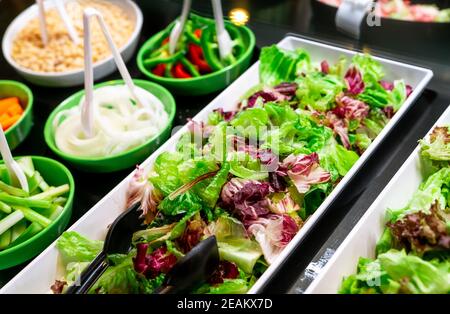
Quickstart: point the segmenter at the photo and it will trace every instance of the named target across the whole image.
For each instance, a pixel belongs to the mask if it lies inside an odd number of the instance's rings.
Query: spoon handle
[[[39,24],[41,39],[45,47],[48,43],[48,35],[46,23],[45,13],[45,9],[43,0],[36,0],[36,2],[38,10]]]
[[[175,24],[170,34],[169,41],[169,53],[172,54],[176,51],[176,47],[179,41],[180,36],[184,29],[185,24],[188,17],[191,6],[191,0],[184,0],[183,4],[182,11],[180,18]]]
[[[119,50],[115,44],[101,13],[93,8],[86,8],[84,11],[84,18],[87,22],[87,26],[89,29],[89,21],[91,17],[95,17],[98,21],[109,47],[112,54],[117,67],[121,76],[128,88],[131,94],[140,106],[146,107],[145,102],[141,101],[135,90],[135,85],[128,70],[122,57]]]
[[[219,50],[220,55],[221,59],[223,59],[230,55],[232,51],[232,41],[230,36],[225,28],[223,16],[223,12],[221,2],[221,0],[212,0],[212,4],[216,26],[216,31]]]
[[[78,44],[79,40],[79,38],[71,20],[67,12],[63,1],[59,0],[53,0],[53,2],[57,9],[58,13],[63,21],[71,39],[73,43]]]
[[[28,182],[24,173],[22,169],[13,158],[12,154],[10,149],[1,124],[0,125],[0,152],[3,160],[7,168],[10,175],[12,181],[16,181],[14,185],[20,184],[21,188],[25,191],[29,192]]]

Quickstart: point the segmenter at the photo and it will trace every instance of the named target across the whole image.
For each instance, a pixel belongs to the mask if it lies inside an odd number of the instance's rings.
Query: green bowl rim
[[[220,70],[207,74],[196,77],[180,79],[181,78],[171,78],[163,77],[155,75],[146,69],[146,68],[143,64],[143,54],[147,51],[146,47],[153,37],[160,33],[158,32],[152,36],[146,41],[144,43],[139,50],[136,58],[138,67],[141,72],[148,77],[157,81],[168,83],[189,83],[196,82],[212,78],[228,71],[232,68],[243,62],[253,51],[255,47],[256,41],[255,36],[252,30],[246,26],[237,26],[232,23],[226,20],[225,23],[232,26],[237,28],[238,30],[246,32],[249,37],[250,42],[249,43],[248,48],[236,62]]]
[[[90,162],[96,162],[107,161],[122,157],[137,152],[150,144],[154,141],[172,125],[176,112],[176,103],[172,94],[164,87],[156,83],[147,80],[133,79],[134,83],[141,83],[151,85],[156,89],[158,89],[169,98],[169,105],[172,109],[168,119],[167,125],[151,138],[142,144],[129,150],[105,157],[82,157],[68,154],[60,150],[56,145],[51,135],[52,125],[53,120],[58,112],[60,111],[62,106],[66,104],[69,100],[85,93],[83,89],[70,96],[60,103],[52,112],[45,123],[44,134],[45,141],[51,150],[62,158],[70,161],[83,162],[85,161]],[[117,85],[120,83],[124,84],[124,80],[113,80],[100,83],[94,85],[94,88],[111,85]]]
[[[12,80],[0,80],[0,85],[12,85],[18,87],[18,88],[24,90],[28,97],[28,102],[23,113],[18,121],[6,131],[5,132],[5,136],[7,136],[15,130],[21,123],[25,118],[27,116],[30,114],[33,106],[34,101],[34,97],[32,92],[30,88],[28,86],[21,82]],[[11,97],[15,97],[15,95],[11,95]]]
[[[63,171],[67,176],[69,185],[70,185],[68,198],[62,212],[60,214],[55,220],[50,223],[48,227],[39,232],[27,240],[19,244],[18,245],[2,251],[0,251],[0,258],[4,257],[12,252],[14,252],[21,249],[32,242],[36,241],[45,234],[45,231],[57,224],[59,224],[65,213],[71,206],[72,208],[74,198],[75,190],[75,184],[74,179],[69,169],[63,164],[54,159],[42,156],[28,155],[24,156],[19,156],[14,158],[31,157],[33,161],[36,160],[44,160],[63,170]],[[4,163],[1,160],[0,163]]]

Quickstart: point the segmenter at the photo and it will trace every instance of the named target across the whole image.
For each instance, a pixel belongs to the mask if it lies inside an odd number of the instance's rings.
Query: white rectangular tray
[[[308,220],[291,242],[287,246],[279,257],[266,271],[248,293],[257,293],[263,285],[279,267],[324,212],[336,196],[343,190],[347,183],[386,135],[419,96],[433,75],[431,70],[426,69],[381,58],[374,58],[382,64],[386,72],[386,79],[390,80],[403,79],[414,88],[413,92],[393,118],[387,125],[370,146],[312,216]],[[54,242],[0,290],[0,293],[47,293],[54,280],[63,276],[63,267]],[[118,185],[73,225],[69,230],[76,231],[91,239],[104,239],[109,224],[124,210],[125,196],[129,180],[132,173]],[[259,62],[257,62],[193,118],[197,121],[206,121],[208,115],[213,110],[221,107],[228,111],[234,109],[240,97],[250,88],[259,83]],[[325,59],[332,63],[338,60],[340,56],[352,57],[356,52],[292,36],[288,36],[278,43],[279,47],[290,50],[304,48],[311,54],[312,62],[319,63]],[[147,168],[152,165],[156,157],[164,151],[173,150],[180,136],[188,129],[184,126],[146,160],[142,165]]]
[[[405,207],[424,179],[421,172],[420,153],[420,148],[418,145],[413,152],[398,171],[346,238],[316,278],[306,290],[306,294],[333,293],[337,293],[341,285],[343,278],[355,273],[357,266],[359,257],[375,258],[375,254],[376,244],[383,232],[385,223],[385,213],[388,208],[396,209]],[[428,134],[433,130],[434,126],[450,125],[450,105],[441,116]]]

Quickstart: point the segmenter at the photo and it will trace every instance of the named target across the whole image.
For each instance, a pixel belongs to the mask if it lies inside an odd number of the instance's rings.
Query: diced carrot
[[[23,112],[23,111],[22,107],[18,104],[13,104],[15,105],[11,105],[7,112],[10,116],[13,116],[17,114],[21,115]]]
[[[17,105],[21,106],[20,105],[18,97],[10,97],[8,98],[0,99],[0,114],[2,114],[6,112],[11,106]]]
[[[11,117],[10,116],[8,113],[3,113],[5,114],[0,115],[0,122],[5,120]]]
[[[4,131],[5,131],[13,125],[20,119],[21,115],[15,115],[7,119],[3,122],[2,123],[2,127]]]

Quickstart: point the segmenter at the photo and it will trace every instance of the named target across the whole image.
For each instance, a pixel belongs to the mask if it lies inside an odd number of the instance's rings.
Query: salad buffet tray
[[[426,175],[429,171],[421,155],[421,145],[419,144],[395,175],[341,244],[305,291],[308,294],[332,294],[340,291],[343,280],[356,272],[356,267],[360,258],[374,258],[375,253],[380,244],[379,239],[383,237],[384,227],[386,224],[386,211],[411,206],[414,195],[418,189],[420,190],[428,181]],[[450,107],[448,107],[428,133],[424,140],[429,139],[435,128],[450,125]],[[422,195],[421,199],[427,199],[428,196]]]
[[[427,46],[419,43],[425,43],[438,42],[447,45],[447,40],[450,29],[450,22],[413,21],[383,17],[379,17],[379,25],[375,25],[369,26],[369,22],[374,24],[374,17],[366,15],[361,24],[360,37],[365,43],[382,47],[388,47],[391,49],[398,49],[403,51],[412,50],[419,54],[426,54],[430,52]],[[312,0],[311,5],[314,18],[319,26],[329,29],[336,29],[335,19],[338,9],[337,7],[318,0]],[[421,3],[428,3],[424,1]]]
[[[404,78],[413,89],[411,94],[381,132],[317,210],[308,219],[300,230],[277,258],[254,284],[249,293],[258,293],[262,287],[283,264],[333,201],[345,188],[347,184],[363,165],[378,145],[412,105],[422,92],[433,75],[430,70],[381,58],[374,57],[383,67],[386,72],[386,79],[392,81]],[[64,268],[55,242],[46,249],[15,277],[1,289],[0,293],[43,293],[48,292],[55,279],[63,275]],[[133,176],[134,172],[127,177],[73,225],[69,230],[77,232],[91,239],[104,239],[108,227],[125,208],[127,190],[130,180]],[[257,62],[192,119],[198,122],[207,121],[208,115],[215,109],[234,110],[244,93],[259,83],[259,63]],[[291,51],[301,48],[307,50],[311,55],[312,63],[319,63],[325,59],[331,62],[337,62],[341,56],[350,57],[355,56],[356,52],[292,36],[288,36],[278,43],[278,47]],[[152,166],[155,160],[162,152],[174,150],[179,138],[188,130],[188,126],[184,126],[146,160],[141,166],[147,170]]]

